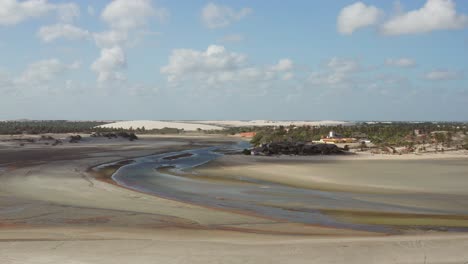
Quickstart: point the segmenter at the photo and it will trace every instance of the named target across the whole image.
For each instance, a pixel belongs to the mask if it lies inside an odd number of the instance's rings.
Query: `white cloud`
[[[81,65],[77,62],[68,65],[61,62],[57,59],[47,59],[49,60],[44,60],[36,62],[29,64],[25,71],[21,75],[17,81],[30,83],[31,82],[43,82],[52,80],[56,77],[61,73],[67,70],[76,69]]]
[[[190,87],[228,89],[229,88],[236,90],[271,86],[279,80],[288,80],[293,78],[293,74],[287,71],[292,69],[293,62],[287,59],[282,60],[278,63],[274,65],[260,66],[253,66],[249,64],[245,55],[227,51],[223,46],[211,45],[204,51],[200,51],[189,49],[179,49],[173,50],[169,58],[169,63],[160,70],[162,74],[166,75],[169,83],[173,86],[180,86],[185,84]]]
[[[99,82],[116,81],[120,81],[126,79],[124,75],[121,71],[126,65],[126,59],[124,51],[120,47],[116,46],[115,47],[102,49],[100,57],[92,64],[91,69],[97,73]]]
[[[357,60],[349,59],[345,59],[336,57],[332,57],[326,64],[326,66],[330,69],[335,72],[340,72],[345,73],[354,72],[360,69],[360,66]]]
[[[0,26],[3,25],[3,26],[14,25],[22,22],[28,19],[37,18],[46,15],[51,12],[56,12],[59,19],[67,22],[72,20],[79,16],[80,12],[79,10],[79,6],[73,3],[55,4],[50,3],[46,0],[28,0],[24,1],[12,0],[0,0]]]
[[[412,67],[416,66],[416,62],[412,59],[408,58],[400,58],[396,59],[387,59],[385,62],[386,65],[400,67]]]
[[[48,60],[43,60],[29,64],[19,77],[14,80],[14,84],[18,85],[31,86],[43,84],[51,81],[55,79],[65,72],[77,69],[81,66],[79,62],[75,62],[71,64],[63,64],[60,60],[56,59],[46,59]]]
[[[169,14],[167,10],[163,8],[157,8],[153,6],[150,0],[114,0],[106,6],[100,17],[114,29],[126,31],[147,25],[150,18],[155,17],[162,21],[166,20],[168,18]]]
[[[382,14],[381,10],[374,6],[368,6],[361,2],[357,2],[343,8],[339,14],[337,20],[337,27],[338,31],[342,34],[349,35],[355,31],[360,28],[365,27],[376,24]]]
[[[62,38],[69,40],[73,40],[84,39],[90,36],[90,32],[88,31],[69,24],[56,24],[54,25],[44,26],[39,29],[38,33],[38,37],[44,42],[51,42],[57,39]]]
[[[221,5],[217,5],[213,3],[210,3],[203,7],[201,14],[201,19],[205,26],[212,29],[225,27],[236,21],[240,20],[251,13],[252,13],[252,8],[243,8],[238,11],[235,10],[230,7]]]
[[[212,45],[207,48],[207,51],[198,51],[190,49],[179,49],[173,50],[169,60],[169,64],[161,68],[161,73],[168,75],[170,79],[180,77],[188,74],[200,72],[202,73],[209,72],[219,72],[236,70],[244,66],[246,62],[246,56],[232,52],[228,52],[223,46]]]
[[[66,87],[66,83],[61,83],[61,79],[69,73],[77,69],[82,65],[78,62],[76,62],[69,64],[64,63],[59,60],[54,58],[55,59],[47,59],[31,63],[19,74],[15,76],[3,71],[0,68],[0,92],[11,94],[22,94],[31,96],[35,96],[46,92],[50,93],[52,90],[61,91]]]
[[[468,25],[468,16],[461,14],[457,14],[455,3],[451,0],[428,0],[422,8],[398,15],[383,24],[381,29],[384,34],[389,35],[411,34],[424,33],[439,30],[445,30],[462,29]]]
[[[15,0],[2,0],[0,3],[0,25],[13,25],[21,22],[29,18],[34,18],[42,16],[49,12],[51,9],[50,5],[46,2],[29,0],[30,1],[19,2]]]
[[[272,67],[273,70],[278,71],[288,71],[292,69],[293,68],[293,64],[292,60],[288,59],[281,59],[277,64]]]
[[[432,70],[434,71],[427,72],[424,77],[429,80],[436,81],[447,80],[451,80],[460,79],[463,77],[462,73],[458,72],[459,71],[441,70]]]
[[[242,42],[244,40],[244,36],[240,34],[230,34],[221,38],[219,41],[223,43],[235,43]]]
[[[94,33],[93,36],[97,46],[102,48],[111,47],[118,45],[122,45],[124,43],[128,40],[128,33],[125,31],[121,31],[109,30],[111,31],[107,31],[98,33]]]
[[[122,48],[134,45],[139,39],[148,34],[146,28],[149,24],[152,18],[156,18],[160,21],[165,21],[169,16],[168,10],[164,8],[154,6],[151,0],[114,0],[105,7],[100,16],[102,20],[108,24],[111,29],[101,32],[92,34],[96,45],[101,48],[101,56],[91,65],[91,69],[98,74],[98,81],[101,83],[111,81],[121,81],[126,79],[125,75],[120,71],[127,66],[125,52]]]

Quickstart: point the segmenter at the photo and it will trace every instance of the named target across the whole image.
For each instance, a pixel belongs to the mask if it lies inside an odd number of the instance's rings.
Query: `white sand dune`
[[[127,129],[131,128],[135,129],[144,127],[146,129],[154,129],[171,128],[182,129],[186,131],[195,131],[199,129],[206,130],[216,130],[223,129],[223,127],[219,126],[205,124],[193,123],[189,123],[177,121],[178,122],[166,121],[162,121],[140,120],[135,121],[124,121],[111,123],[99,126],[105,128],[122,128]]]
[[[262,120],[252,120],[248,121],[232,120],[220,120],[218,121],[197,121],[197,123],[209,124],[216,125],[233,127],[248,126],[291,126],[289,125],[302,126],[306,125],[313,126],[328,126],[345,125],[349,125],[353,124],[352,122],[344,121],[322,120],[324,121],[292,121]]]
[[[214,120],[192,121],[163,121],[141,120],[135,120],[133,121],[123,121],[111,123],[99,126],[99,127],[110,128],[121,128],[128,129],[131,127],[134,129],[145,127],[145,129],[152,129],[173,128],[182,129],[186,131],[195,131],[199,128],[203,130],[216,130],[223,129],[227,127],[251,127],[255,126],[259,127],[270,126],[288,126],[292,125],[299,126],[303,126],[307,125],[312,126],[325,126],[348,125],[352,125],[352,122],[344,121],[334,121],[330,120],[318,121],[287,121],[265,120],[252,120],[248,121],[232,120],[222,120],[218,121]]]

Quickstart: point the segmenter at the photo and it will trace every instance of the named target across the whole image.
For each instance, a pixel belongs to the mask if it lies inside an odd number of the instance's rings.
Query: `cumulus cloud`
[[[292,60],[288,59],[281,59],[277,64],[272,67],[273,70],[278,71],[288,71],[292,69],[293,68],[293,64]]]
[[[88,38],[90,36],[90,32],[70,24],[54,24],[56,25],[43,26],[39,29],[38,33],[38,37],[44,42],[51,42],[57,39],[62,38],[69,40],[76,40]]]
[[[360,65],[357,60],[351,59],[347,59],[336,57],[332,57],[326,64],[326,66],[330,69],[335,72],[340,72],[345,73],[354,72],[360,69]]]
[[[69,22],[79,16],[80,14],[79,6],[73,3],[54,4],[50,3],[46,0],[28,0],[24,1],[12,0],[0,0],[0,26],[14,25],[22,22],[26,20],[41,17],[50,13],[55,12],[61,21]]]
[[[232,23],[240,20],[248,15],[253,12],[251,8],[243,8],[237,11],[232,8],[227,6],[219,5],[213,3],[209,3],[205,6],[204,6],[201,12],[201,17],[203,24],[207,27],[212,29],[225,27],[230,25]]]
[[[109,81],[121,81],[127,79],[122,71],[126,65],[126,57],[125,52],[122,48],[133,44],[145,34],[145,29],[149,24],[152,18],[156,18],[160,21],[165,21],[169,16],[168,10],[164,8],[154,6],[151,0],[114,0],[105,7],[100,16],[103,21],[108,24],[110,29],[106,31],[97,33],[91,33],[96,44],[101,50],[101,56],[93,63],[91,67],[98,75],[98,81],[101,83]]]
[[[93,35],[95,42],[98,47],[103,48],[113,47],[117,45],[121,45],[125,43],[128,39],[128,32],[126,31],[121,31],[112,30],[108,31],[95,33]]]
[[[82,65],[78,62],[70,63],[71,64],[64,63],[57,59],[53,58],[51,59],[46,59],[31,63],[20,73],[16,76],[0,70],[0,92],[12,94],[20,94],[34,96],[41,94],[45,92],[50,93],[54,90],[62,92],[66,86],[66,83],[62,82],[64,77],[80,67]]]
[[[385,64],[390,66],[403,67],[412,67],[416,66],[416,62],[413,59],[409,58],[402,58],[394,59],[390,58],[385,61]]]
[[[376,24],[381,16],[383,12],[375,6],[367,5],[361,2],[357,2],[343,8],[340,12],[337,19],[337,26],[338,30],[341,34],[348,35],[361,28]]]
[[[71,70],[78,69],[81,63],[77,62],[70,64],[63,64],[60,60],[56,59],[46,59],[48,60],[43,60],[29,64],[25,70],[15,81],[20,84],[25,84],[29,85],[41,83],[48,82],[54,79],[64,72]]]
[[[168,9],[154,7],[150,0],[114,0],[106,6],[101,15],[102,20],[109,24],[114,29],[127,31],[133,29],[144,26],[146,25],[151,17],[155,17],[162,21],[166,20],[169,15]]]
[[[394,17],[382,25],[381,31],[387,35],[392,35],[411,34],[424,33],[439,30],[447,30],[462,29],[468,25],[468,16],[461,14],[457,14],[455,3],[451,0],[427,0],[424,6],[419,9],[400,14]]]
[[[161,73],[167,76],[168,82],[172,85],[177,86],[185,83],[189,85],[205,88],[224,88],[228,87],[236,89],[245,89],[252,86],[259,87],[265,87],[275,82],[275,80],[288,80],[293,77],[292,73],[288,72],[292,68],[293,62],[287,59],[281,60],[276,64],[265,66],[253,66],[248,63],[247,56],[226,50],[223,46],[211,45],[205,51],[201,51],[189,49],[179,49],[173,50],[170,56],[168,65],[161,68]]]
[[[100,57],[92,64],[91,69],[97,73],[99,82],[116,81],[121,81],[126,79],[121,71],[126,65],[126,59],[124,51],[120,47],[116,46],[112,48],[105,48],[101,50]]]
[[[207,51],[200,51],[189,49],[179,49],[173,50],[170,56],[168,65],[161,68],[161,73],[166,74],[172,79],[189,74],[200,72],[200,73],[213,72],[219,72],[236,70],[245,65],[246,60],[246,56],[236,53],[227,51],[223,46],[212,45],[207,48]]]
[[[462,73],[457,71],[443,70],[434,70],[426,73],[424,76],[427,80],[437,81],[448,80],[453,80],[460,79],[463,77]]]

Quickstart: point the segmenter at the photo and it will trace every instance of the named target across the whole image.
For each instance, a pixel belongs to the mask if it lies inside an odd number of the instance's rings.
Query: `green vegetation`
[[[394,123],[380,123],[370,124],[362,123],[350,126],[338,126],[328,127],[324,126],[316,127],[307,126],[297,127],[293,126],[287,127],[274,127],[250,128],[250,131],[254,131],[258,134],[252,139],[251,144],[258,145],[263,143],[280,142],[304,142],[318,140],[329,133],[330,129],[345,137],[350,137],[360,139],[370,139],[374,144],[382,146],[405,146],[411,149],[414,144],[437,143],[449,147],[458,142],[454,142],[454,135],[466,135],[467,131],[467,124],[454,122],[438,123],[427,122],[423,123],[414,123],[396,122]],[[242,131],[249,130],[246,128],[242,129],[238,128],[234,131]],[[414,133],[419,130],[419,134]]]
[[[332,130],[344,137],[350,137],[360,139],[368,139],[378,146],[387,146],[391,147],[402,146],[412,149],[418,144],[434,143],[442,147],[457,147],[468,149],[467,124],[459,122],[430,122],[414,123],[404,122],[382,123],[359,123],[349,126],[319,126],[259,127],[234,127],[223,130],[197,131],[209,134],[218,134],[233,135],[245,132],[258,132],[251,142],[255,145],[276,142],[306,142],[318,140],[325,136]],[[187,133],[186,131],[173,128],[166,128],[149,130],[144,127],[135,129],[111,128],[97,128],[106,122],[94,121],[74,121],[56,120],[54,121],[0,121],[0,134],[6,135],[25,134],[68,133],[90,133],[102,134],[109,133],[158,134],[178,134]]]
[[[167,128],[147,130],[144,127],[135,129],[131,128],[130,129],[116,128],[100,128],[96,127],[107,123],[106,122],[94,121],[76,121],[54,120],[42,120],[40,121],[0,121],[0,135],[34,134],[33,135],[49,133],[83,133],[87,134],[94,133],[125,133],[152,134],[179,134],[185,131],[173,128]]]
[[[228,127],[228,128],[221,130],[203,130],[198,132],[202,132],[206,134],[218,134],[231,135],[235,135],[240,133],[249,132],[255,132],[260,130],[262,128],[256,127]]]
[[[73,121],[56,120],[52,121],[0,121],[0,134],[6,135],[25,134],[33,134],[56,133],[90,133],[95,131],[94,127],[105,124],[105,122],[89,121]]]

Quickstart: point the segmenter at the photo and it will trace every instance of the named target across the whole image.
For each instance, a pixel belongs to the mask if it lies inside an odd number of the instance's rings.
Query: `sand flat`
[[[21,263],[32,264],[55,263],[100,263],[104,264],[123,263],[277,263],[349,263],[353,264],[368,263],[463,263],[467,259],[468,235],[444,235],[408,236],[357,238],[353,237],[345,238],[326,237],[320,238],[294,237],[236,233],[215,231],[174,231],[122,230],[91,229],[34,229],[24,230],[29,234],[25,235],[23,231],[4,233],[0,231],[0,260],[4,263]],[[24,237],[35,237],[39,240],[24,241]],[[9,240],[9,238],[23,236],[23,240]],[[48,234],[50,240],[44,239],[44,234]]]
[[[9,147],[0,151],[0,157],[6,161],[8,157],[12,157],[0,179],[0,263],[29,263],[33,264],[54,263],[265,263],[383,263],[464,263],[468,258],[468,237],[467,233],[419,232],[413,235],[391,236],[383,234],[284,222],[253,215],[241,214],[235,211],[221,210],[170,200],[136,192],[97,180],[86,173],[87,168],[103,163],[163,152],[192,147],[189,142],[201,144],[205,141],[213,142],[221,139],[211,138],[170,139],[164,136],[162,140],[149,138],[137,143],[99,144],[88,142],[86,146],[64,146],[53,150],[43,147],[48,156],[36,151],[38,146],[13,150]],[[230,171],[228,164],[224,164],[223,169]],[[293,182],[293,177],[288,174],[287,178]],[[20,162],[22,156],[28,158]]]
[[[360,191],[416,192],[441,193],[459,195],[468,195],[468,155],[457,154],[453,155],[443,155],[411,156],[387,156],[382,155],[376,156],[361,155],[353,156],[330,156],[300,157],[296,159],[292,157],[252,157],[239,155],[223,157],[196,170],[202,175],[212,176],[216,174],[228,177],[245,176],[285,184],[315,189],[345,190]]]

